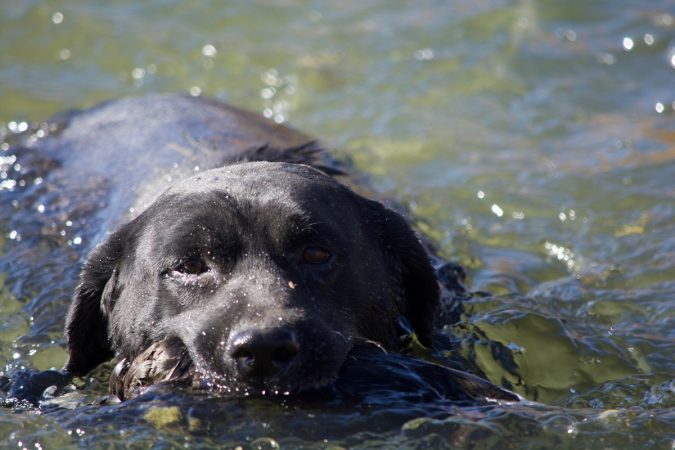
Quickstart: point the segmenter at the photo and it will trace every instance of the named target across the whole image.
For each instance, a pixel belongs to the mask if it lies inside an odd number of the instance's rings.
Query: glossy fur
[[[373,341],[389,350],[398,350],[401,320],[411,325],[423,343],[430,345],[439,294],[438,283],[425,250],[405,220],[398,214],[349,190],[324,171],[311,166],[314,157],[305,147],[282,149],[266,147],[243,152],[239,160],[270,159],[274,161],[241,162],[236,160],[223,167],[206,171],[174,184],[137,217],[121,227],[95,248],[87,261],[67,319],[66,332],[69,356],[66,371],[81,376],[116,354],[130,361],[158,342],[173,338],[182,342],[200,378],[227,391],[266,389],[294,391],[304,387],[326,385],[334,380],[354,342]]]

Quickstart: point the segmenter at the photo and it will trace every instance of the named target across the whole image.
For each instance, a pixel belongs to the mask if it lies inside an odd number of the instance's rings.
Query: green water
[[[227,447],[273,448],[278,441],[283,447],[412,448],[453,446],[471,448],[672,448],[675,443],[675,55],[675,1],[580,0],[327,1],[53,1],[5,0],[0,8],[0,125],[3,136],[65,109],[86,107],[106,99],[152,92],[181,91],[214,96],[287,123],[322,139],[327,146],[351,154],[359,170],[372,174],[376,191],[404,200],[419,220],[418,228],[437,241],[443,255],[468,267],[470,288],[503,295],[472,300],[461,323],[443,330],[461,339],[463,351],[487,377],[547,406],[450,411],[387,429],[377,414],[350,432],[351,416],[292,410],[266,404],[238,406],[214,423],[198,419],[187,406],[169,411],[169,427],[140,406],[102,411],[84,408],[52,415],[0,409],[0,434],[11,448],[115,447]],[[59,320],[43,329],[29,298],[13,298],[11,273],[0,274],[0,370],[26,365],[42,369],[61,366],[65,358]],[[0,249],[10,249],[15,236],[0,217]],[[293,428],[312,427],[316,432],[298,437]]]

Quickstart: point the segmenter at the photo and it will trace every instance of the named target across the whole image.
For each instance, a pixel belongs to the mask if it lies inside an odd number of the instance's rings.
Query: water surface
[[[415,448],[448,446],[490,448],[671,448],[675,440],[675,317],[675,3],[671,0],[574,0],[562,2],[541,0],[312,2],[290,0],[217,2],[131,1],[48,2],[9,0],[0,10],[0,136],[5,144],[17,132],[42,123],[55,113],[126,95],[180,91],[219,97],[320,137],[327,146],[352,155],[359,170],[372,174],[376,191],[405,201],[418,220],[418,228],[437,242],[442,255],[468,267],[470,288],[500,294],[469,301],[462,321],[443,330],[460,339],[462,353],[489,379],[542,404],[464,408],[440,404],[402,407],[364,404],[348,409],[286,405],[264,401],[227,403],[207,398],[197,402],[167,394],[119,406],[55,409],[45,414],[9,409],[0,410],[0,432],[14,448],[54,448],[134,445],[140,447],[282,447]],[[27,279],[11,265],[17,242],[34,231],[29,224],[7,215],[0,217],[0,369],[8,373],[19,367],[60,368],[65,359],[61,329],[75,273],[62,266],[76,267],[78,239],[66,227],[38,244],[63,246],[62,261],[35,261],[45,269],[39,278]],[[0,202],[9,201],[18,169],[4,146],[0,153]],[[92,399],[104,392],[104,370],[83,383]]]

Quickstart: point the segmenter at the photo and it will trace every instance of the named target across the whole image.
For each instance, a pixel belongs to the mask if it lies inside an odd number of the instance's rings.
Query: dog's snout
[[[299,352],[298,340],[293,332],[284,328],[274,329],[246,329],[235,333],[229,340],[227,352],[233,363],[239,376],[246,378],[260,378],[271,377],[281,374],[292,364]]]

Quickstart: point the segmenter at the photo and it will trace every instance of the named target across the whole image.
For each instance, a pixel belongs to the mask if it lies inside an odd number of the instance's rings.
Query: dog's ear
[[[403,315],[413,328],[420,342],[426,346],[431,347],[433,338],[434,323],[440,300],[440,287],[428,254],[418,237],[404,218],[399,214],[374,201],[369,201],[372,214],[376,217],[376,224],[381,241],[395,271],[395,275],[401,279],[404,296],[403,303],[400,307]]]
[[[87,260],[80,274],[80,282],[76,289],[66,320],[65,332],[68,354],[68,359],[64,368],[69,374],[83,376],[100,364],[110,359],[114,354],[111,348],[108,335],[108,314],[112,303],[120,290],[117,277],[119,264],[127,241],[127,227],[123,227],[94,249]]]
[[[275,147],[268,144],[250,148],[236,156],[236,161],[248,162],[257,161],[284,162],[309,165],[331,176],[340,175],[346,175],[347,168],[344,163],[339,162],[331,157],[329,153],[325,151],[321,145],[315,141],[310,141],[300,145],[289,147]],[[231,158],[224,163],[229,165],[233,162]]]

